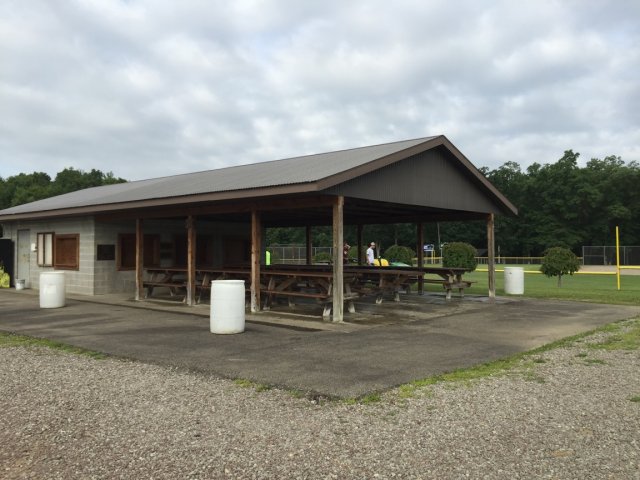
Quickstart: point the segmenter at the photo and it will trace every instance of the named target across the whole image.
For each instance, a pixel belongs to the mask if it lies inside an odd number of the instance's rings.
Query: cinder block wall
[[[45,221],[27,221],[15,222],[5,226],[5,237],[10,238],[18,245],[18,230],[29,230],[30,244],[37,244],[37,233],[52,232],[59,234],[79,234],[79,270],[65,270],[65,284],[67,293],[94,295],[94,220],[90,217],[79,218]],[[37,252],[29,251],[29,275],[26,279],[27,287],[39,289],[39,277],[41,272],[54,271],[54,267],[40,267],[37,263]]]
[[[135,293],[135,271],[127,270],[122,271],[117,269],[116,260],[97,260],[97,249],[97,245],[113,245],[117,251],[118,245],[118,234],[129,233],[135,233],[135,220],[115,223],[109,222],[107,223],[95,222],[95,241],[94,248],[96,252],[94,256],[94,270],[95,274],[94,281],[95,289],[94,291],[95,295],[113,293],[129,293],[133,296]]]

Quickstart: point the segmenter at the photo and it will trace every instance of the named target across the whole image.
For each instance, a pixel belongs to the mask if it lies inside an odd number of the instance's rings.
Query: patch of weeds
[[[272,389],[272,386],[266,384],[262,384],[251,381],[251,380],[239,378],[234,380],[235,384],[242,388],[254,388],[256,392],[262,392],[267,391]]]
[[[0,348],[5,347],[42,347],[73,354],[86,356],[98,360],[107,358],[107,355],[103,353],[82,348],[47,339],[43,339],[21,335],[0,332]]]
[[[533,362],[538,364],[547,363],[547,360],[543,358],[539,357],[533,359]]]
[[[360,397],[354,398],[350,398],[343,400],[343,403],[350,405],[357,405],[355,404],[364,405],[368,405],[378,403],[383,399],[380,393],[374,392]]]
[[[640,395],[637,395],[630,397],[630,399],[629,399],[631,402],[640,403]]]
[[[250,381],[251,380],[244,379],[238,378],[240,379],[235,379],[234,382],[237,385],[243,388],[249,388],[254,386],[254,382]]]
[[[582,358],[584,358],[588,356],[588,354],[583,352],[576,354],[575,357]]]
[[[606,364],[605,360],[597,359],[586,358],[584,361],[584,364],[587,365],[602,365]]]
[[[302,399],[306,397],[306,393],[304,391],[295,389],[294,390],[290,390],[288,391],[289,395],[293,397],[293,398]]]
[[[542,384],[546,383],[546,380],[541,376],[530,370],[526,370],[528,371],[522,372],[522,376],[525,381],[533,382],[537,383]]]
[[[405,385],[401,385],[398,389],[398,396],[402,399],[413,398],[415,395],[416,391],[416,387],[412,384],[403,384]]]
[[[615,333],[605,338],[601,341],[597,343],[593,343],[589,344],[589,348],[595,349],[612,350],[636,350],[640,348],[640,323],[637,322],[624,331],[620,325]]]

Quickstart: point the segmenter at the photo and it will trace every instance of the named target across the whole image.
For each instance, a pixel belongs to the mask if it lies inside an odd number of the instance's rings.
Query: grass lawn
[[[541,274],[532,274],[524,273],[524,296],[528,297],[561,299],[616,304],[640,304],[640,275],[621,275],[621,291],[617,290],[616,275],[592,275],[582,274],[562,277],[562,287],[557,287],[557,277],[549,278]],[[470,289],[466,289],[465,293],[486,295],[488,288],[488,273],[475,271],[464,275],[464,279],[477,282]],[[496,272],[496,295],[504,295],[504,272]],[[539,269],[538,265],[520,265],[525,271]],[[504,264],[496,267],[502,269]],[[480,268],[487,268],[483,264]]]

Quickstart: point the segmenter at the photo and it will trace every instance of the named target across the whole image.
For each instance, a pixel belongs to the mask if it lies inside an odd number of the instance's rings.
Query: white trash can
[[[244,332],[245,326],[245,284],[244,280],[213,280],[211,286],[210,319],[210,329],[211,333],[220,334],[232,334]]]
[[[504,267],[504,290],[506,294],[515,295],[522,295],[524,292],[524,269],[521,267]]]
[[[16,279],[15,282],[15,289],[17,290],[21,290],[25,289],[26,281],[25,279]]]
[[[65,296],[66,292],[64,271],[61,271],[40,272],[40,288],[39,292],[40,296],[40,308],[59,308],[65,306]]]

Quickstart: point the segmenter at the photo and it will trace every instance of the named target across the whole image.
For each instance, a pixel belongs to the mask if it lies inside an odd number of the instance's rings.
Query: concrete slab
[[[304,317],[297,321],[294,315],[285,316],[279,325],[277,312],[266,315],[249,316],[245,334],[215,335],[209,333],[208,309],[176,306],[136,308],[124,299],[112,298],[109,304],[86,301],[97,298],[69,299],[66,307],[58,309],[39,309],[37,294],[0,289],[0,330],[55,340],[125,358],[191,370],[222,377],[247,379],[260,383],[334,397],[355,397],[433,375],[493,360],[533,348],[567,336],[590,330],[604,324],[640,315],[640,307],[544,300],[504,298],[490,304],[484,297],[467,297],[448,302],[436,295],[408,296],[399,304],[391,302],[375,305],[362,302],[357,305],[359,313],[350,317],[352,323],[329,325]]]

